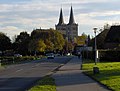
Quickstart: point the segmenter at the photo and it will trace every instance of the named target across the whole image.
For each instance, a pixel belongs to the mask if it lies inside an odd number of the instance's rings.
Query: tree
[[[62,34],[57,31],[53,30],[53,35],[54,33],[53,37],[54,36],[53,38],[54,50],[62,50],[65,43],[65,41],[62,35]]]
[[[76,39],[77,43],[77,45],[85,45],[86,44],[87,36],[84,32],[82,35],[77,37]]]
[[[0,32],[0,51],[10,50],[11,48],[11,42],[10,38],[5,35],[4,33]]]
[[[31,39],[28,45],[28,51],[32,54],[36,53],[34,52],[38,50],[36,50],[37,45],[37,41],[35,39]]]
[[[38,40],[37,43],[37,48],[36,48],[38,52],[44,52],[46,47],[46,46],[43,40]]]
[[[15,51],[15,52],[19,53],[23,55],[27,55],[28,53],[28,46],[30,39],[30,37],[28,33],[26,32],[21,32],[19,36],[18,34],[17,36],[14,43],[13,42],[13,47]]]
[[[54,45],[50,40],[46,39],[45,41],[46,47],[46,51],[53,51],[54,47]]]
[[[91,38],[90,40],[90,35],[88,35],[87,41],[87,45],[90,46],[90,42]]]
[[[57,31],[58,30],[48,29],[43,30],[45,29],[35,29],[37,30],[33,30],[31,34],[31,39],[39,40],[43,40],[46,46],[45,52],[46,51],[51,51],[62,50],[65,43],[65,41],[62,34]]]
[[[45,52],[46,46],[43,40],[39,39],[32,39],[29,43],[29,47],[28,45],[29,51],[30,53],[35,54],[41,52]]]

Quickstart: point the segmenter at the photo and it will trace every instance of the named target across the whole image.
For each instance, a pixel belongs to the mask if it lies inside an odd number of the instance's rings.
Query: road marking
[[[39,64],[34,65],[37,66],[39,66]]]
[[[35,65],[31,67],[34,68],[40,65],[38,64]]]
[[[15,72],[23,71],[22,70],[24,69],[20,69]]]

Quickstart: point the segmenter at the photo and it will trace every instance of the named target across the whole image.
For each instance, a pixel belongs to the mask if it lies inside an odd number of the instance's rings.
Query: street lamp
[[[95,36],[95,66],[97,62],[97,49],[96,40],[96,36],[97,28],[93,28]]]
[[[67,42],[66,47],[66,51],[68,55],[68,49],[69,51],[68,47],[69,37],[69,30],[67,30],[67,32],[66,36],[67,34],[66,39]]]

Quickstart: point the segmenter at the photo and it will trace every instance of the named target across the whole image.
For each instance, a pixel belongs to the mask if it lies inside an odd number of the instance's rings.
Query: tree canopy
[[[31,41],[33,43],[35,40],[36,42],[37,44],[33,45],[35,46],[33,47],[37,47],[33,49],[37,50],[35,51],[41,51],[39,52],[44,51],[49,51],[62,50],[65,43],[65,41],[62,34],[57,31],[58,30],[48,29],[45,30],[41,29],[35,29],[37,30],[33,30],[31,33],[31,40],[34,40],[33,42]],[[34,48],[31,48],[34,46],[30,46],[29,45],[29,49],[31,50]],[[37,45],[39,46],[36,46]]]
[[[3,51],[11,49],[11,41],[9,37],[7,37],[4,33],[0,32],[0,51]]]
[[[28,54],[28,46],[30,39],[30,37],[28,33],[26,32],[22,32],[18,35],[17,36],[14,43],[13,42],[13,47],[14,51],[21,54],[26,55]]]
[[[77,45],[85,45],[86,43],[87,37],[88,37],[84,32],[82,35],[77,37],[76,40]]]

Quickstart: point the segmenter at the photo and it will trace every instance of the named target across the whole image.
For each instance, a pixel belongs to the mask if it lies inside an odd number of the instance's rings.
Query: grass
[[[4,65],[3,67],[1,64],[0,62],[0,70],[4,69]]]
[[[38,82],[36,86],[33,87],[29,90],[27,91],[56,91],[56,87],[55,82],[53,78],[49,76],[44,76],[46,77],[42,77],[44,78],[42,79]]]
[[[111,89],[115,91],[120,91],[120,62],[111,62],[107,63],[108,62],[104,63],[97,63],[97,65],[95,66],[99,67],[100,73],[98,74],[93,74],[93,67],[95,67],[94,63],[84,63],[82,67],[83,67],[83,70],[86,70],[85,73],[91,76],[98,81],[105,85]]]

